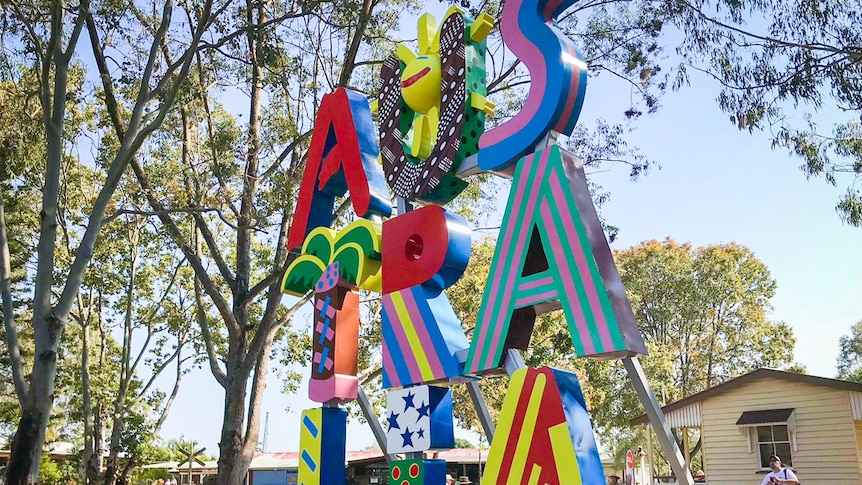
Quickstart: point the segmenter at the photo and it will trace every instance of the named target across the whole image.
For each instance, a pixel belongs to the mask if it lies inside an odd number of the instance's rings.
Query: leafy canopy
[[[862,320],[851,327],[850,334],[840,337],[839,341],[840,353],[837,359],[838,378],[854,381],[862,383]]]

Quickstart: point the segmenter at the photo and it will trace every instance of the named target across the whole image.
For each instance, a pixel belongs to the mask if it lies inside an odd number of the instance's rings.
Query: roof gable
[[[766,368],[760,368],[749,373],[725,382],[675,402],[662,406],[662,412],[668,413],[695,403],[703,401],[711,397],[723,394],[749,383],[766,378],[772,378],[811,385],[858,392],[862,392],[862,383],[841,380],[814,376]],[[630,420],[631,425],[646,424],[648,420],[645,414]]]

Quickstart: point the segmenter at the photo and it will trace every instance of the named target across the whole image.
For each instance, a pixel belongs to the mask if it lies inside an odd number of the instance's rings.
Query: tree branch
[[[198,69],[198,79],[201,96],[201,101],[204,108],[205,116],[207,124],[207,131],[210,141],[210,154],[213,164],[218,164],[218,155],[216,151],[214,124],[204,74],[203,63],[201,58],[200,49],[196,54]],[[224,178],[219,170],[214,170],[213,173],[217,180],[221,189],[225,194],[229,193],[228,186]],[[239,210],[230,198],[226,196],[225,201],[236,219],[239,219]]]
[[[706,21],[724,29],[738,33],[742,35],[760,40],[782,46],[798,48],[808,50],[819,50],[846,55],[862,53],[862,48],[850,47],[840,48],[820,43],[803,43],[791,42],[766,36],[759,35],[725,23],[708,16],[699,9],[685,0],[680,0],[681,3],[701,18]]]
[[[175,213],[184,213],[195,214],[211,212],[215,212],[225,224],[234,229],[238,229],[238,227],[225,218],[224,214],[219,208],[203,207],[187,207],[183,208],[177,208],[160,210],[156,210],[122,209],[116,211],[104,219],[103,224],[107,224],[122,215],[158,216]]]
[[[19,404],[23,407],[27,392],[27,388],[16,327],[11,289],[11,260],[8,243],[4,206],[4,199],[2,191],[0,191],[0,293],[3,312],[3,319],[7,345],[11,365],[12,377]]]
[[[73,30],[65,52],[62,53],[62,58],[64,63],[68,63],[70,61],[85,23],[85,19],[89,16],[89,12],[90,0],[81,0],[79,7],[79,12],[74,24]]]
[[[159,365],[155,367],[149,379],[132,402],[128,403],[125,407],[127,411],[135,404],[139,402],[145,396],[156,379],[174,359],[180,358],[181,351],[183,344],[183,339],[178,340],[177,348],[171,356]]]
[[[261,326],[255,334],[251,344],[249,346],[248,355],[254,357],[245,359],[240,367],[240,372],[246,374],[251,371],[256,361],[258,353],[260,354],[266,343],[272,339],[268,335],[273,334],[289,321],[302,306],[313,298],[314,292],[309,290],[303,297],[287,310],[285,314],[278,320],[273,323],[267,328]]]
[[[355,61],[367,27],[372,15],[374,4],[371,0],[364,0],[359,16],[359,20],[344,59],[341,72],[338,83],[339,86],[347,86],[349,82],[355,67]]]
[[[182,364],[184,360],[180,356],[179,351],[185,343],[184,336],[182,341],[178,343],[177,364],[175,383],[171,393],[167,400],[160,416],[158,419],[154,429],[156,435],[158,435],[168,415],[174,401],[178,393],[183,372],[182,371]]]
[[[261,319],[261,327],[265,327],[267,322],[271,322],[275,320],[276,313],[281,301],[280,282],[281,278],[271,282],[269,286],[269,294],[267,299],[266,308]],[[273,266],[277,267],[281,267],[288,258],[287,250],[286,250],[288,230],[292,216],[285,211],[282,213],[282,221],[280,227],[280,234],[277,241],[276,252],[273,262]],[[279,271],[280,275],[283,275],[283,271]],[[247,298],[254,298],[250,296]]]
[[[272,165],[263,172],[260,177],[263,180],[267,179],[281,164],[287,157],[291,153],[313,133],[313,128],[296,137],[288,146],[284,148],[280,154],[276,158]]]
[[[243,452],[249,454],[253,452],[258,440],[260,425],[260,420],[258,414],[260,412],[262,399],[266,385],[266,380],[268,373],[269,353],[265,352],[261,352],[255,360],[255,366],[247,415],[245,435],[243,445]],[[270,345],[275,335],[269,335],[268,338]]]
[[[179,72],[176,76],[165,75],[157,87],[151,94],[157,96],[161,94],[165,86],[164,81],[169,78],[173,78],[173,83],[170,88],[162,97],[162,101],[156,115],[141,130],[135,140],[135,147],[140,146],[148,135],[160,126],[174,102],[183,83],[187,79],[190,68],[195,58],[194,54],[199,47],[201,39],[211,19],[212,0],[207,0],[203,7],[198,26],[194,31],[189,46],[177,62],[182,65]],[[166,26],[160,26],[160,30]]]
[[[235,322],[227,302],[218,291],[216,286],[209,277],[203,264],[183,239],[182,234],[167,210],[155,195],[151,184],[138,160],[133,155],[129,161],[151,207],[155,210],[154,214],[159,217],[174,242],[181,250],[194,269],[197,276],[203,283],[205,289],[222,316],[229,328],[236,327]],[[88,22],[91,43],[106,94],[106,106],[118,137],[124,143],[127,139],[127,134],[122,125],[109,71],[98,38],[94,23]],[[207,1],[204,15],[202,17],[189,50],[193,49],[203,33],[211,5],[211,1]],[[175,97],[180,84],[178,81],[169,95],[167,95],[160,108],[161,114],[166,114],[170,103]],[[189,56],[180,77],[186,75],[192,57]],[[165,19],[166,11],[159,32],[163,32],[168,26]],[[139,101],[144,98],[144,85],[139,93]],[[155,39],[151,53],[158,50],[158,44]],[[147,129],[156,129],[152,123]],[[137,137],[136,141],[142,142],[143,138]],[[164,8],[168,9],[169,1]]]
[[[200,280],[196,277],[194,281],[195,304],[196,302],[195,312],[196,318],[201,329],[201,333],[205,344],[210,370],[216,380],[223,388],[227,389],[227,377],[225,372],[220,368],[218,357],[215,350],[213,339],[206,312],[203,302],[201,284]],[[202,251],[201,244],[198,237],[195,248],[199,255]]]
[[[172,273],[168,284],[162,293],[161,297],[154,304],[146,320],[148,329],[147,336],[135,360],[130,369],[133,375],[137,367],[140,363],[147,350],[153,334],[153,326],[152,321],[158,313],[163,307],[162,303],[166,300],[171,290],[175,284],[179,271],[186,260],[183,258],[177,265]]]
[[[126,168],[145,138],[156,126],[148,125],[148,130],[141,130],[133,139],[128,131],[121,138],[121,146],[109,168],[105,182],[91,212],[88,225],[77,251],[64,288],[55,310],[60,320],[69,313],[72,304],[83,278],[83,274],[91,259],[107,208]],[[168,0],[165,4],[162,17],[162,24],[150,50],[150,54],[142,78],[141,84],[129,124],[130,131],[134,133],[140,123],[146,101],[149,80],[153,70],[159,47],[160,38],[166,34],[170,21],[173,4],[172,0]],[[110,80],[110,75],[106,79],[103,73],[103,82]],[[162,110],[167,110],[167,106],[162,106]],[[94,51],[101,49],[94,47]]]
[[[239,327],[233,315],[229,304],[219,291],[218,287],[208,274],[201,260],[193,249],[188,244],[179,228],[154,193],[152,185],[138,160],[133,157],[131,164],[133,170],[149,203],[159,214],[158,216],[174,243],[178,246],[194,270],[197,277],[203,285],[204,290],[211,299],[228,327],[229,331],[239,331]]]
[[[289,19],[301,17],[308,14],[304,12],[299,12],[292,10],[283,15],[255,25],[246,25],[242,28],[225,35],[213,43],[202,43],[199,49],[218,49],[226,44],[251,30],[261,31]],[[305,6],[305,10],[310,10],[315,8],[321,2],[315,2]]]

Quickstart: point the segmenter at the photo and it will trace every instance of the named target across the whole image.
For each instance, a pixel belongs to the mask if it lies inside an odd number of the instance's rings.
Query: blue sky
[[[604,219],[621,229],[613,248],[625,248],[645,240],[670,238],[697,246],[734,241],[749,247],[769,268],[778,285],[771,318],[789,323],[796,337],[794,358],[814,375],[834,378],[839,336],[848,334],[851,325],[862,319],[858,289],[862,287],[862,260],[858,256],[862,241],[862,230],[843,225],[833,209],[845,186],[833,187],[821,180],[807,181],[797,166],[801,163],[784,152],[771,150],[768,134],[741,132],[716,108],[717,85],[705,78],[694,75],[691,86],[665,96],[657,113],[643,116],[627,139],[662,167],[632,184],[624,166],[590,176],[611,192],[611,199],[603,208]],[[209,453],[216,453],[224,394],[206,370],[196,370],[186,377],[170,415],[163,428],[164,438],[184,436],[205,445]],[[269,451],[298,450],[299,411],[316,405],[307,400],[305,386],[293,397],[280,393],[280,384],[271,374],[262,412],[269,412]],[[629,89],[605,77],[590,78],[581,120],[586,122],[601,117],[613,122],[628,107]],[[354,422],[348,430],[349,449],[358,449],[374,442],[367,427]],[[803,109],[793,115],[801,123]],[[505,203],[505,194],[499,194],[500,205]],[[837,114],[826,112],[825,121]]]

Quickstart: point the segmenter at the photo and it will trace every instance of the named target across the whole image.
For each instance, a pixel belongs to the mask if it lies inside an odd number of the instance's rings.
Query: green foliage
[[[654,375],[662,376],[661,396],[665,402],[689,395],[759,367],[783,367],[792,363],[792,352],[795,342],[788,325],[767,319],[776,284],[766,267],[749,249],[735,243],[694,248],[669,239],[663,242],[650,241],[615,254],[621,275],[645,339],[656,351],[643,360],[645,365],[656,366]]]
[[[457,438],[456,436],[455,441],[455,448],[464,449],[476,448],[475,447],[475,445],[470,441],[466,439],[462,438]]]
[[[809,177],[822,177],[833,185],[849,180],[849,188],[835,209],[844,221],[855,226],[862,226],[862,200],[858,185],[862,171],[862,130],[857,117],[862,105],[862,19],[857,3],[825,0],[764,1],[760,0],[699,0],[693,1],[668,2],[670,20],[687,34],[677,49],[684,62],[706,72],[720,82],[723,88],[718,100],[719,106],[739,129],[750,131],[768,129],[773,135],[773,148],[784,148],[802,160],[801,170]],[[807,115],[801,123],[792,113],[802,110],[831,112],[843,111],[851,117],[822,129]],[[687,82],[686,70],[682,69],[678,83]]]
[[[862,320],[851,327],[850,334],[840,337],[839,342],[840,352],[837,361],[838,378],[862,383]]]
[[[72,462],[68,461],[55,461],[48,453],[41,455],[39,467],[40,471],[39,483],[45,485],[66,485],[70,483],[74,483],[77,478],[74,467]]]

